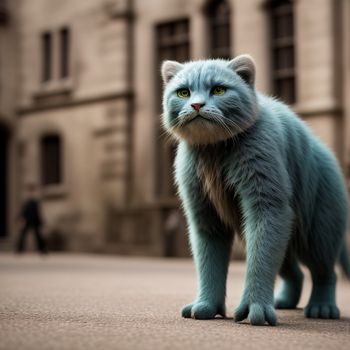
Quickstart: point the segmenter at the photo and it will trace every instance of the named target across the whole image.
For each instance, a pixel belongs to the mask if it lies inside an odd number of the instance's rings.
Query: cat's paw
[[[272,304],[254,303],[249,303],[243,302],[235,309],[235,322],[242,321],[248,317],[249,320],[252,325],[263,325],[267,322],[270,325],[275,326],[277,323],[277,318],[275,310]]]
[[[335,304],[329,303],[311,303],[306,306],[304,310],[304,313],[307,318],[313,318],[332,319],[339,319],[340,315],[340,312],[338,308]]]
[[[292,286],[286,286],[284,285],[282,289],[280,291],[275,297],[274,301],[274,305],[276,309],[294,309],[296,308],[300,298],[301,290],[301,289],[298,290]]]
[[[274,305],[276,309],[294,309],[296,308],[300,298],[302,289],[302,284],[303,278],[295,280],[291,282],[287,281],[283,281],[282,285],[278,293],[275,297],[274,301]]]
[[[225,317],[225,312],[224,307],[218,307],[215,305],[208,302],[194,302],[196,303],[189,304],[183,307],[182,312],[182,317],[186,318],[203,319],[210,319],[215,318],[215,316],[219,314]]]

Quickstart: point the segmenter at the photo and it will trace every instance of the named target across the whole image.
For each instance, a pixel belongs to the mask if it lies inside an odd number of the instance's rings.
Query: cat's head
[[[165,129],[178,138],[183,139],[192,144],[201,145],[215,143],[231,138],[249,128],[256,120],[258,115],[256,94],[254,89],[255,67],[253,59],[247,55],[241,55],[230,61],[218,59],[214,60],[193,61],[183,64],[173,61],[165,61],[162,66],[162,75],[165,86],[163,100],[163,122]]]

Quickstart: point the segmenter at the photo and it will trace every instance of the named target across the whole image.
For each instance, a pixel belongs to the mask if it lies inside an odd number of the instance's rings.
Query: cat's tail
[[[344,241],[340,252],[339,261],[341,267],[344,273],[348,280],[350,280],[350,266],[349,255],[347,249],[346,242]]]

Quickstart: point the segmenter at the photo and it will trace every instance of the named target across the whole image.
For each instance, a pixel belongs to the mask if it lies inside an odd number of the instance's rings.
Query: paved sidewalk
[[[16,256],[4,254],[0,256],[0,350],[36,349],[94,349],[98,350],[119,349],[216,349],[284,349],[350,349],[350,283],[339,278],[338,299],[342,314],[342,320],[309,320],[304,318],[302,310],[278,311],[279,323],[277,327],[252,327],[246,323],[236,324],[232,321],[232,310],[238,303],[243,286],[244,264],[235,262],[231,264],[229,277],[227,305],[231,319],[219,319],[204,321],[180,318],[180,311],[182,305],[192,300],[195,292],[195,275],[192,260],[170,260],[87,255],[50,255],[45,258],[34,255]],[[310,289],[307,276],[301,305],[305,305]]]

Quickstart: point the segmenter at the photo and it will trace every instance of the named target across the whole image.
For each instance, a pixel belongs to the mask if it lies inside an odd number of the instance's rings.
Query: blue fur
[[[308,267],[312,275],[313,287],[309,302],[304,311],[307,318],[340,318],[335,299],[336,277],[333,269],[344,242],[347,219],[347,196],[340,169],[334,156],[312,133],[308,127],[282,102],[256,92],[254,86],[255,65],[249,56],[241,56],[229,62],[224,60],[195,61],[184,64],[168,61],[163,64],[162,72],[165,83],[163,105],[164,109],[163,120],[165,128],[179,140],[175,164],[176,181],[187,219],[190,241],[198,275],[198,293],[194,302],[184,307],[181,315],[200,319],[214,318],[217,314],[225,315],[225,296],[227,272],[235,228],[220,212],[218,202],[212,201],[209,192],[213,187],[205,187],[201,169],[213,169],[217,175],[213,179],[214,196],[224,198],[232,216],[239,221],[246,244],[247,268],[244,291],[240,303],[235,312],[235,320],[240,321],[248,317],[252,325],[270,324],[275,325],[277,321],[275,308],[295,308],[298,304],[302,288],[303,276],[299,266],[299,261]],[[283,280],[280,292],[274,299],[274,286],[277,272]],[[226,92],[221,96],[215,96],[210,92],[214,85],[225,86]],[[189,88],[192,96],[185,99],[177,96],[178,88]],[[206,119],[197,116],[190,104],[205,103],[200,112]]]

